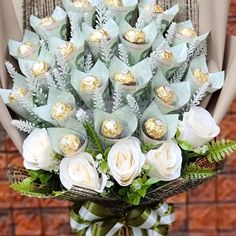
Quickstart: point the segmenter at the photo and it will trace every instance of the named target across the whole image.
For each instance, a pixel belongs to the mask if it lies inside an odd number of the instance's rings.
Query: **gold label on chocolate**
[[[49,16],[49,17],[42,18],[40,21],[40,26],[45,27],[51,26],[56,23],[56,21],[53,17]]]
[[[184,28],[183,28],[178,31],[178,33],[186,38],[192,39],[191,38],[197,37],[197,32],[191,28],[186,28],[188,27]]]
[[[164,12],[164,10],[159,4],[155,4],[154,7],[154,13],[156,13],[160,14]]]
[[[146,43],[146,36],[145,32],[144,32],[141,30],[134,28],[131,29],[127,32],[125,33],[124,38],[125,39],[130,42],[133,43],[138,44],[142,44]]]
[[[26,95],[28,91],[24,88],[16,88],[12,90],[9,94],[8,98],[9,102],[13,102],[17,101],[18,96],[20,98],[21,96],[21,98],[25,96]]]
[[[160,61],[163,63],[170,63],[174,60],[174,56],[172,52],[170,51],[164,50],[160,52]]]
[[[92,92],[101,87],[102,85],[102,81],[100,80],[98,76],[88,76],[84,78],[83,78],[80,83],[80,90],[83,92]]]
[[[176,96],[173,90],[168,86],[160,86],[162,87],[155,88],[154,91],[156,95],[157,96],[164,102],[169,105],[171,105],[175,103],[176,101]]]
[[[122,0],[105,0],[105,3],[109,6],[119,7],[123,7],[123,3]]]
[[[60,142],[60,147],[62,152],[66,155],[72,155],[76,153],[79,149],[81,144],[80,138],[77,136],[73,134],[69,134],[65,136],[64,136]]]
[[[194,70],[193,69],[193,74],[196,79],[199,83],[203,84],[207,82],[209,82],[209,74],[202,71],[202,70],[198,68]]]
[[[148,136],[153,139],[158,140],[162,139],[165,135],[167,131],[166,125],[164,124],[159,120],[154,118],[149,118],[144,124],[144,130],[147,135]]]
[[[34,65],[32,67],[32,74],[34,77],[38,77],[43,75],[47,72],[49,71],[49,66],[46,62],[42,61],[41,61],[34,63]]]
[[[24,57],[26,57],[30,55],[34,52],[35,45],[31,42],[27,42],[23,43],[23,44],[19,46],[18,50],[20,55]]]
[[[82,8],[90,7],[91,5],[91,3],[87,0],[75,0],[73,3],[75,7]]]
[[[114,81],[123,85],[136,85],[136,81],[134,76],[130,70],[122,70],[124,71],[117,72],[114,77]]]
[[[96,43],[100,43],[101,41],[105,39],[105,40],[109,40],[110,38],[110,36],[108,32],[101,28],[99,29],[95,29],[90,36],[90,38],[89,38],[91,42]]]
[[[56,120],[57,121],[63,121],[67,119],[71,114],[71,113],[73,110],[74,109],[72,105],[70,104],[65,103],[61,102],[58,102],[54,104],[52,108],[52,113],[51,115],[52,119]]]
[[[123,132],[123,128],[122,124],[118,121],[116,121],[111,119],[107,119],[103,121],[101,128],[101,133],[104,137],[112,139],[116,138],[120,138]]]
[[[69,42],[67,42],[59,46],[59,50],[62,56],[64,57],[68,57],[75,51],[75,47],[73,43]]]

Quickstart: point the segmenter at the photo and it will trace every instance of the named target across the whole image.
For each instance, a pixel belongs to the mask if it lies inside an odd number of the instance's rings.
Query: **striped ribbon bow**
[[[119,218],[113,213],[108,209],[96,203],[88,201],[82,206],[74,205],[74,206],[71,212],[71,216],[70,221],[72,229],[77,232],[77,236],[106,236],[121,235],[120,232],[124,226],[127,230],[127,236],[166,236],[168,232],[169,227],[174,221],[174,208],[173,204],[164,203],[160,203],[157,207],[153,208],[149,207],[137,207],[130,211],[126,213],[124,217]]]

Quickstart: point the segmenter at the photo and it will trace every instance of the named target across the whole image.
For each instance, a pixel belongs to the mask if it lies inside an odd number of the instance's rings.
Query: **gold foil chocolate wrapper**
[[[51,115],[52,119],[56,120],[57,121],[63,121],[67,119],[71,114],[71,113],[73,110],[73,106],[71,104],[67,104],[62,102],[58,102],[54,104],[52,108],[52,113]]]
[[[144,124],[144,130],[147,135],[148,136],[152,139],[158,140],[162,139],[165,135],[167,131],[166,125],[164,124],[159,120],[154,118],[149,118]]]
[[[20,47],[19,45],[18,51],[19,55],[23,57],[26,57],[31,55],[32,54],[33,54],[35,47],[35,45],[31,42],[27,42],[23,43]]]
[[[34,77],[38,77],[43,75],[47,72],[49,71],[49,66],[46,62],[42,61],[38,61],[40,62],[35,62],[33,66],[32,67],[32,74]]]
[[[123,7],[123,1],[121,0],[105,0],[105,3],[109,6],[119,7]]]
[[[118,121],[113,120],[109,119],[107,119],[103,121],[101,128],[101,133],[104,137],[112,139],[116,138],[120,138],[123,132],[123,128],[122,124]]]
[[[154,91],[157,96],[164,102],[169,105],[171,105],[175,103],[176,101],[176,95],[169,86],[160,86],[162,87],[155,88]]]
[[[102,82],[99,78],[98,76],[88,76],[84,78],[83,78],[80,83],[80,90],[83,92],[94,92],[94,91],[102,86]]]
[[[43,27],[47,28],[52,26],[57,23],[56,19],[52,18],[54,17],[49,16],[49,17],[42,18],[40,21],[40,26]]]
[[[155,4],[154,7],[153,11],[155,12],[153,13],[157,13],[160,14],[164,12],[164,10],[159,4]]]
[[[170,51],[168,51],[164,50],[160,52],[160,61],[165,64],[169,64],[170,63],[174,60],[174,56],[172,52]]]
[[[104,40],[109,40],[110,38],[110,36],[108,32],[101,28],[99,29],[95,29],[90,36],[89,40],[94,43],[99,43],[103,40],[106,39]]]
[[[10,93],[8,97],[9,102],[12,102],[10,103],[17,101],[18,96],[19,98],[23,98],[27,93],[28,91],[24,88],[16,88],[14,89],[10,92]]]
[[[184,28],[183,28],[178,31],[178,34],[184,37],[185,38],[191,39],[197,37],[197,32],[194,30],[190,28],[186,28],[188,27]]]
[[[136,85],[136,81],[134,76],[130,70],[122,70],[124,71],[117,72],[114,77],[114,81],[123,85]]]
[[[67,42],[59,46],[59,50],[62,56],[64,57],[68,57],[75,51],[75,47],[73,43],[69,42]]]
[[[87,0],[75,0],[73,3],[75,7],[80,8],[84,8],[92,6],[91,5],[91,3]]]
[[[198,69],[193,70],[193,74],[196,79],[199,83],[203,84],[207,82],[209,82],[209,77],[208,73],[203,72],[201,69],[197,68]]]
[[[81,145],[81,141],[79,137],[73,134],[69,134],[65,136],[64,136],[60,142],[60,148],[62,152],[66,155],[72,155],[76,153],[79,149]]]
[[[125,33],[124,38],[125,39],[130,42],[136,44],[145,44],[146,42],[146,36],[145,32],[144,32],[141,30],[134,28],[131,29],[127,32]]]

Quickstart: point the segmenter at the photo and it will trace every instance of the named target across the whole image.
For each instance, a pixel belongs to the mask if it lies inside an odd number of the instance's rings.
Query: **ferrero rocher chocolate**
[[[104,137],[112,139],[121,137],[121,136],[123,132],[123,128],[122,124],[118,121],[116,121],[111,119],[107,119],[103,121],[101,128],[101,133]]]
[[[142,44],[146,43],[146,37],[145,32],[144,32],[141,30],[134,28],[131,29],[127,32],[125,33],[124,38],[128,41],[132,43],[138,44]]]
[[[19,46],[18,50],[20,55],[24,57],[27,56],[31,55],[33,53],[35,46],[32,42],[26,42],[24,43],[20,46]]]
[[[154,7],[154,13],[156,13],[160,14],[164,12],[164,10],[159,4],[155,4]]]
[[[90,36],[89,40],[94,43],[100,43],[103,39],[108,40],[110,39],[110,36],[108,32],[101,28],[97,29],[95,29]]]
[[[73,2],[75,7],[81,8],[90,7],[91,5],[91,3],[87,0],[76,0]]]
[[[17,99],[17,97],[24,97],[27,93],[28,91],[24,88],[15,88],[17,89],[13,89],[10,93],[8,97],[8,100],[11,102],[15,102]]]
[[[67,42],[59,46],[59,50],[62,56],[67,57],[69,57],[75,50],[75,48],[74,44],[70,42]]]
[[[164,62],[169,63],[173,61],[174,57],[172,52],[170,51],[164,51],[166,50],[160,52],[160,60]]]
[[[40,26],[44,27],[48,27],[51,26],[56,23],[56,21],[53,17],[49,16],[49,17],[42,18],[40,21]]]
[[[124,71],[117,72],[114,77],[114,81],[123,85],[136,85],[136,81],[134,76],[130,70],[122,70]]]
[[[80,83],[80,90],[83,92],[92,92],[99,88],[100,86],[101,88],[102,82],[99,78],[98,76],[88,76],[84,78],[83,78]]]
[[[159,120],[155,118],[151,118],[147,120],[146,121],[144,124],[144,128],[146,135],[153,139],[158,140],[162,139],[165,135],[167,131],[166,125],[164,124]]]
[[[52,119],[56,120],[57,121],[63,121],[67,119],[70,115],[73,110],[73,106],[70,104],[65,103],[61,102],[58,102],[54,104],[52,108],[52,112],[51,115]]]
[[[78,151],[80,147],[81,143],[80,138],[77,136],[73,134],[69,134],[65,136],[64,136],[60,142],[60,147],[62,152],[66,155],[72,155]]]
[[[110,6],[118,7],[122,7],[123,5],[123,4],[122,0],[105,0],[105,3]]]
[[[160,86],[162,87],[155,88],[154,91],[157,96],[164,102],[169,105],[171,105],[175,103],[176,101],[176,96],[173,90],[168,86]]]
[[[190,28],[184,28],[180,29],[178,33],[186,38],[191,38],[189,39],[196,37],[197,37],[197,32]]]
[[[203,72],[201,69],[197,68],[198,69],[193,70],[193,74],[197,81],[201,83],[202,84],[207,83],[205,82],[209,82],[209,77],[208,73]]]
[[[42,61],[38,61],[40,62],[35,62],[33,66],[32,67],[32,74],[34,77],[38,77],[44,74],[49,71],[49,66],[46,62]]]

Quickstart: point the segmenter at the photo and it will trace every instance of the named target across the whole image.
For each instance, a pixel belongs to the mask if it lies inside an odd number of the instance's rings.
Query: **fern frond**
[[[172,45],[176,31],[176,26],[178,25],[174,22],[172,22],[168,30],[167,31],[166,35],[165,35],[167,43],[170,45]]]
[[[101,41],[100,45],[101,55],[101,59],[106,65],[108,69],[110,64],[110,63],[113,56],[113,55],[112,51],[111,46],[108,42],[108,40],[104,39],[102,40]]]
[[[76,113],[76,117],[78,121],[82,124],[84,124],[84,123],[89,121],[89,117],[85,110],[84,111],[81,107]]]
[[[89,71],[93,66],[93,60],[91,52],[87,52],[86,55],[87,55],[85,60],[84,71],[86,73],[90,72]]]
[[[183,170],[183,172],[181,176],[186,179],[192,179],[190,180],[198,179],[209,178],[215,176],[217,173],[217,171],[212,170],[208,168],[204,168],[197,166],[193,163],[189,165]]]
[[[21,131],[28,133],[30,133],[34,130],[35,126],[32,122],[20,120],[12,120],[11,124]]]
[[[99,91],[96,91],[93,97],[93,101],[94,109],[103,110],[104,112],[105,108],[105,103],[103,98],[103,94]]]
[[[118,53],[119,59],[123,61],[126,65],[130,66],[129,57],[128,53],[124,47],[122,43],[121,42],[118,46]]]
[[[57,90],[57,85],[54,80],[52,75],[50,74],[52,73],[46,73],[45,75],[48,87],[52,88],[56,88]]]
[[[95,22],[96,24],[96,28],[102,28],[107,21],[108,20],[107,17],[107,9],[104,3],[101,2],[97,5],[96,10],[96,18]]]
[[[203,40],[198,39],[197,37],[189,46],[187,61],[191,61],[193,58],[197,56],[196,52],[197,48],[201,45],[202,41]]]
[[[177,83],[181,82],[187,70],[189,65],[188,62],[184,62],[174,74],[175,75],[171,78],[170,83]]]
[[[86,122],[85,121],[84,126],[87,132],[89,139],[90,139],[93,150],[94,150],[99,153],[103,154],[104,150],[103,149],[102,143],[100,139],[96,133],[94,129],[90,123]]]
[[[219,140],[215,141],[214,140],[210,142],[207,144],[208,148],[207,159],[212,162],[213,161],[220,162],[226,158],[226,157],[230,155],[234,152],[236,151],[236,141],[228,140],[224,140],[224,139],[220,141]]]
[[[120,85],[117,84],[114,89],[113,102],[112,112],[119,110],[123,105],[123,91]]]
[[[5,61],[5,65],[7,70],[9,74],[13,80],[13,82],[16,76],[17,76],[17,72],[15,68],[12,64],[13,63],[8,62],[10,61]]]
[[[71,38],[73,37],[75,32],[79,30],[80,23],[82,19],[82,15],[79,14],[74,12],[69,12],[68,15],[70,21],[71,29]]]
[[[137,117],[139,119],[140,119],[142,115],[141,116],[140,108],[135,98],[130,94],[129,93],[126,97],[128,104],[128,105],[132,111]]]
[[[55,80],[59,89],[65,91],[66,91],[66,86],[65,82],[63,78],[58,70],[59,69],[53,69],[53,70],[52,72]]]

